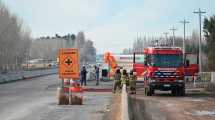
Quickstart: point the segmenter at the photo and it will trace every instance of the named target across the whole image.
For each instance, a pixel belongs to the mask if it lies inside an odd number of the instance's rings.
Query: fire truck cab
[[[185,81],[184,83],[185,69],[188,65],[189,67],[189,61],[184,62],[184,57],[181,48],[177,47],[146,47],[143,52],[134,52],[134,60],[133,68],[135,72],[136,72],[138,76],[142,76],[144,80],[144,85],[145,95],[149,96],[153,95],[155,90],[169,91],[170,90],[174,95],[178,95],[182,96],[185,95]],[[144,61],[139,61],[135,59],[137,55],[144,55]]]

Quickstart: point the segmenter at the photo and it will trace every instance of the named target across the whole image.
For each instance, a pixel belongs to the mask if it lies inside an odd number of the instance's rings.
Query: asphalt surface
[[[84,105],[57,105],[56,89],[60,81],[58,79],[58,75],[51,75],[37,78],[10,83],[0,85],[0,119],[3,120],[102,120],[106,114],[109,109],[106,107],[110,104],[112,97],[112,93],[107,91],[98,90],[94,92],[93,90],[102,88],[109,89],[111,88],[111,82],[101,82],[99,87],[95,86],[95,80],[88,83],[87,89],[93,89],[89,92],[84,92]]]

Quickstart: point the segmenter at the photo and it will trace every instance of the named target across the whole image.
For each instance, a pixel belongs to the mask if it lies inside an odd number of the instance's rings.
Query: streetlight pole
[[[166,42],[165,43],[167,47],[168,40],[168,36],[166,36],[170,33],[167,32],[162,33],[166,35],[165,36]]]
[[[173,47],[175,47],[175,31],[177,30],[173,25],[173,27],[168,30],[171,30],[173,34]]]
[[[200,7],[198,11],[196,11],[192,12],[199,15],[199,48],[198,52],[199,56],[198,54],[199,58],[199,62],[198,60],[199,64],[199,72],[202,72],[202,68],[201,57],[201,48],[202,34],[201,36],[202,28],[202,24],[201,26],[202,22],[201,24],[202,20],[201,22],[202,16],[202,14],[205,14],[206,12],[201,10]]]
[[[179,22],[182,23],[184,26],[184,31],[183,44],[183,54],[185,55],[186,50],[185,46],[186,48],[185,44],[186,36],[186,24],[190,23],[191,22],[187,21],[185,19],[182,21]]]

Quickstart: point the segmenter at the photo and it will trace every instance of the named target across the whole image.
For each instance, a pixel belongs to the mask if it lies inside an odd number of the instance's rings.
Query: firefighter
[[[127,87],[129,83],[129,77],[126,70],[124,68],[121,78],[121,86],[122,88],[123,84],[126,84]]]
[[[94,65],[96,66],[94,66],[95,70],[96,81],[96,85],[99,85],[99,80],[100,82],[99,77],[99,72],[100,74],[99,66]]]
[[[131,93],[132,94],[136,94],[136,82],[137,78],[135,72],[134,74],[133,70],[130,71],[129,81],[129,85]]]
[[[86,87],[86,83],[87,71],[85,66],[83,66],[81,70],[81,86],[85,85]]]
[[[114,80],[113,89],[113,93],[115,93],[117,89],[121,89],[121,74],[120,69],[117,69],[114,76]]]

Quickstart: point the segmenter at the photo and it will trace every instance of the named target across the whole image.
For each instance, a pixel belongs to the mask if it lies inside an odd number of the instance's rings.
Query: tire
[[[178,88],[174,89],[171,91],[174,96],[185,96],[185,88],[183,86],[182,88]]]
[[[181,87],[183,88],[179,89],[180,91],[179,92],[179,96],[185,96],[185,87]]]
[[[150,91],[153,96],[155,93],[155,89],[151,88],[150,87]]]
[[[178,89],[173,89],[172,88],[171,93],[173,96],[177,96],[178,92]]]
[[[148,94],[147,92],[147,96],[152,96],[152,90],[149,89]]]

